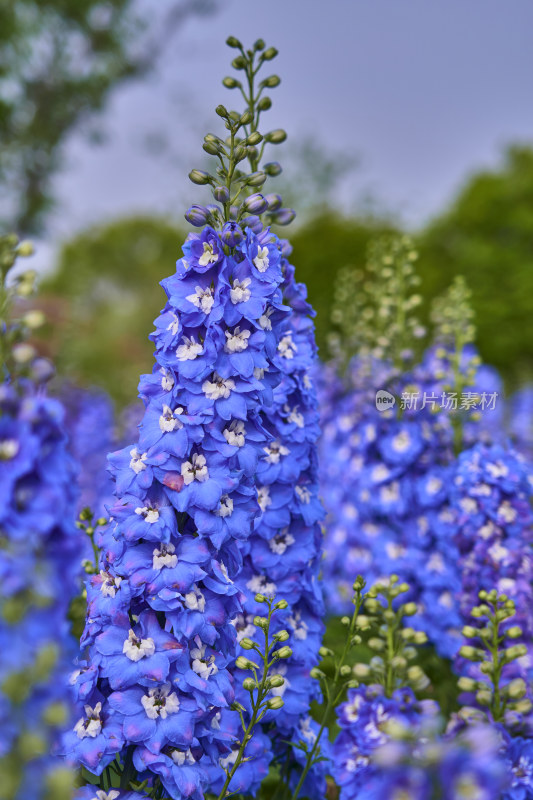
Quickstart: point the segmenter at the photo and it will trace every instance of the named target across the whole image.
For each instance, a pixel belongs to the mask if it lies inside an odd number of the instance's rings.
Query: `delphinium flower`
[[[288,708],[280,729],[285,735],[308,709],[311,687],[304,684],[313,662],[311,652],[320,631],[321,598],[316,579],[320,541],[313,442],[317,435],[315,400],[306,375],[314,352],[303,289],[295,283],[280,242],[260,218],[283,225],[293,217],[276,195],[249,194],[281,169],[274,162],[258,169],[265,143],[284,140],[282,130],[262,136],[257,129],[259,113],[271,105],[263,90],[280,82],[276,75],[264,79],[243,114],[216,107],[229,135],[226,140],[208,133],[203,149],[220,160],[214,174],[194,169],[189,175],[194,184],[211,186],[216,204],[190,207],[185,218],[202,231],[188,235],[174,275],[162,282],[168,298],[153,335],[156,348],[153,374],[141,378],[140,393],[145,405],[138,441],[109,456],[117,493],[110,527],[99,535],[99,572],[87,581],[88,611],[82,645],[86,652],[72,683],[82,706],[79,720],[65,739],[65,754],[100,779],[100,790],[129,789],[139,777],[149,796],[200,797],[209,785],[217,785],[240,759],[239,713],[246,722],[253,711],[244,686],[238,712],[231,709],[236,683],[240,684],[239,660],[235,661],[237,638],[259,635],[261,602],[276,594],[282,601],[271,633],[280,645],[290,637],[295,649],[285,648],[274,700],[265,711],[264,730],[275,728],[284,699]],[[255,766],[232,774],[228,790],[254,791],[271,760],[270,739],[257,727],[249,752]],[[231,36],[227,43],[241,51],[233,66],[254,71],[277,54],[260,40],[247,52]],[[294,680],[283,697],[285,667]],[[237,167],[248,156],[251,174]],[[223,84],[234,89],[241,83],[228,77]]]
[[[450,517],[449,532],[458,547],[462,587],[460,601],[463,618],[467,618],[481,588],[494,586],[516,603],[517,621],[528,640],[533,635],[533,562],[531,548],[533,514],[530,501],[531,489],[531,474],[528,465],[518,454],[508,447],[477,445],[461,454],[456,463],[450,494]]]
[[[0,388],[0,645],[0,755],[1,795],[8,800],[69,797],[72,777],[61,761],[51,755],[61,730],[69,716],[69,704],[65,688],[74,646],[68,618],[69,605],[76,592],[80,565],[79,536],[74,524],[76,500],[74,463],[67,451],[63,407],[55,400],[47,397],[44,385],[54,372],[48,362],[38,357],[34,347],[27,341],[36,320],[34,312],[25,312],[19,319],[17,302],[32,292],[35,276],[31,271],[19,272],[12,277],[11,270],[18,256],[28,255],[32,250],[27,243],[19,243],[15,236],[0,237],[0,346],[3,373]]]

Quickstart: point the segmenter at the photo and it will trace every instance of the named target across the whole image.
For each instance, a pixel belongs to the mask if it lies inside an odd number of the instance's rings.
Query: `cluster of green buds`
[[[415,602],[402,603],[397,600],[409,590],[409,584],[400,581],[398,575],[391,575],[387,582],[377,583],[367,593],[364,606],[366,614],[359,617],[359,628],[367,632],[366,645],[375,655],[371,657],[369,664],[356,664],[353,669],[355,676],[366,683],[377,683],[383,686],[387,696],[391,696],[396,688],[410,687],[417,692],[428,688],[429,680],[417,661],[419,654],[418,648],[428,641],[425,633],[404,625],[405,618],[414,616],[418,610]]]
[[[478,665],[480,675],[476,677],[462,676],[458,682],[459,688],[463,691],[475,694],[475,699],[478,705],[488,710],[492,719],[496,722],[504,721],[512,725],[520,715],[527,714],[533,706],[527,695],[527,684],[521,677],[515,677],[510,680],[505,679],[506,667],[527,654],[526,644],[511,642],[524,636],[522,629],[519,625],[508,626],[508,621],[516,615],[515,603],[504,594],[499,594],[495,589],[488,592],[483,590],[479,592],[480,604],[474,607],[471,612],[474,623],[463,628],[463,636],[472,643],[462,646],[458,654],[465,659]]]
[[[329,345],[333,356],[345,363],[356,353],[364,357],[385,361],[398,370],[403,370],[413,357],[417,341],[425,335],[425,330],[414,312],[421,302],[421,297],[418,291],[420,280],[415,268],[418,255],[410,238],[406,236],[383,237],[369,245],[367,262],[363,271],[348,265],[340,271],[335,283],[332,322],[336,330],[330,337]]]
[[[276,602],[274,597],[268,597],[262,594],[256,594],[255,602],[267,605],[268,613],[264,616],[255,616],[253,622],[255,626],[263,631],[264,643],[262,647],[257,643],[246,637],[241,640],[240,645],[245,651],[254,652],[255,657],[239,656],[234,665],[240,670],[252,673],[244,679],[242,686],[249,694],[249,707],[248,711],[240,702],[234,702],[232,708],[239,713],[243,734],[233,746],[239,750],[231,768],[225,768],[226,780],[219,796],[219,800],[227,796],[227,791],[231,781],[240,764],[246,761],[245,750],[253,735],[254,729],[261,721],[267,712],[278,710],[284,705],[283,697],[273,694],[273,690],[281,689],[285,682],[285,678],[274,670],[280,661],[290,658],[292,651],[286,643],[289,639],[289,633],[284,629],[274,634],[270,632],[272,618],[276,611],[288,609],[288,602],[282,599]]]
[[[434,300],[431,312],[431,319],[433,326],[433,337],[438,346],[436,356],[443,361],[442,371],[434,377],[441,380],[449,376],[449,384],[444,386],[445,390],[460,393],[467,387],[473,385],[476,373],[481,361],[476,353],[466,358],[465,348],[474,343],[476,332],[474,321],[474,314],[471,304],[471,291],[462,276],[457,276],[446,292]]]
[[[52,364],[44,358],[39,358],[36,350],[28,341],[34,331],[44,324],[45,318],[41,311],[24,309],[25,302],[35,292],[36,274],[35,270],[16,271],[16,263],[19,258],[25,258],[33,255],[33,245],[27,241],[20,242],[15,234],[0,236],[0,354],[3,372],[2,380],[18,377],[29,377],[39,383],[48,380],[53,374]]]
[[[251,49],[245,50],[239,40],[232,36],[227,39],[228,46],[240,52],[232,61],[233,67],[243,78],[227,77],[222,80],[226,88],[239,91],[244,100],[244,111],[228,110],[223,104],[216,107],[216,114],[223,119],[227,134],[223,138],[209,132],[204,138],[203,149],[208,155],[216,157],[218,163],[211,172],[198,169],[191,170],[189,177],[194,184],[210,186],[214,202],[206,206],[192,205],[185,216],[189,223],[197,227],[209,224],[222,231],[222,238],[227,247],[233,247],[242,239],[244,226],[258,230],[264,224],[288,225],[294,218],[295,212],[282,206],[282,198],[277,194],[262,195],[259,191],[268,178],[281,174],[281,166],[276,161],[262,163],[266,144],[278,145],[286,140],[286,132],[281,128],[260,134],[259,126],[262,113],[270,109],[273,100],[264,92],[278,86],[281,81],[277,75],[271,73],[257,84],[257,76],[262,67],[276,57],[279,52],[273,47],[266,47],[262,39],[257,40]]]
[[[89,575],[98,573],[99,569],[99,550],[94,538],[96,532],[98,528],[107,525],[108,519],[104,517],[95,519],[95,515],[89,507],[85,507],[80,511],[78,519],[75,524],[78,529],[84,531],[90,540],[93,553],[93,560],[86,559],[81,563],[85,573]]]

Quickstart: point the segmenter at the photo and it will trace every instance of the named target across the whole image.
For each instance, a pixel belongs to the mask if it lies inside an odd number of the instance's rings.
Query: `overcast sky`
[[[187,171],[202,162],[201,140],[206,130],[217,130],[214,108],[220,101],[231,104],[230,94],[220,84],[233,53],[223,44],[228,34],[237,35],[247,46],[260,36],[281,51],[275,64],[283,83],[272,94],[275,106],[269,114],[271,127],[284,126],[293,142],[310,133],[328,150],[360,156],[361,165],[342,189],[345,199],[371,192],[380,206],[400,216],[407,225],[418,225],[445,206],[471,170],[496,163],[506,142],[533,141],[532,67],[533,0],[267,0],[220,0],[218,15],[191,20],[176,35],[154,75],[147,82],[120,90],[113,96],[102,120],[109,139],[105,147],[90,147],[82,135],[76,135],[68,145],[66,169],[56,181],[59,209],[51,221],[51,242],[93,223],[137,211],[160,212],[180,217],[189,201]],[[172,0],[141,0],[154,13],[166,8]],[[146,139],[152,143],[152,153],[145,149]]]

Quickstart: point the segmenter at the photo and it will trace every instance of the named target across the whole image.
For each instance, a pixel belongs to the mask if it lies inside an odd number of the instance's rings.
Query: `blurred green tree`
[[[143,12],[137,0],[1,0],[0,6],[0,224],[21,234],[38,233],[48,210],[52,207],[51,179],[61,166],[64,142],[69,134],[91,113],[102,109],[112,89],[127,81],[142,77],[152,68],[177,28],[192,14],[211,12],[215,7],[215,0],[183,0],[167,3],[164,10]]]
[[[136,396],[139,374],[151,371],[153,347],[147,336],[153,329],[153,321],[165,303],[165,294],[158,282],[172,273],[175,261],[181,255],[180,246],[184,235],[173,224],[162,219],[139,217],[119,220],[109,225],[93,228],[73,238],[60,251],[56,272],[42,283],[40,298],[52,323],[48,330],[48,349],[56,362],[59,374],[82,385],[96,385],[108,391],[119,406],[131,403]]]
[[[483,359],[498,368],[511,385],[533,379],[533,149],[525,146],[511,146],[506,150],[503,163],[499,168],[476,173],[467,181],[450,208],[430,223],[417,239],[420,255],[419,265],[423,294],[430,297],[440,294],[456,275],[464,275],[471,290],[477,330],[477,340]]]

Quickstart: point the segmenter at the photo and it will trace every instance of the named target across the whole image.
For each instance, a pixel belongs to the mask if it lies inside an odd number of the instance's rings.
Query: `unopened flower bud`
[[[281,81],[280,77],[277,75],[271,75],[265,79],[261,82],[261,86],[268,88],[274,88],[280,85]]]
[[[286,659],[292,656],[292,649],[288,646],[284,646],[278,650],[273,653],[273,657],[280,659]]]
[[[347,665],[342,665],[339,672],[342,677],[346,677],[351,674],[351,668],[350,666],[346,664]]]
[[[283,707],[284,703],[283,699],[279,696],[274,696],[276,697],[269,698],[266,704],[266,707],[271,710],[277,710]]]
[[[259,669],[258,665],[249,659],[243,656],[239,656],[235,662],[236,668],[246,670],[253,669]]]
[[[289,634],[286,630],[282,630],[274,635],[273,639],[278,642],[284,642],[289,640]]]
[[[268,47],[262,54],[262,59],[265,60],[271,60],[275,58],[278,54],[278,50],[274,47]]]
[[[244,227],[249,229],[256,234],[260,233],[263,229],[263,225],[260,218],[255,215],[245,216],[242,223]]]
[[[287,609],[289,604],[288,603],[285,599],[280,599],[282,600],[277,601],[274,607],[276,609],[283,610]]]
[[[55,368],[53,364],[49,359],[40,357],[35,359],[31,365],[31,379],[37,384],[43,384],[49,381],[55,374]]]
[[[458,687],[461,691],[472,692],[476,691],[478,685],[476,680],[465,676],[461,676],[458,681]]]
[[[204,151],[210,155],[217,155],[219,151],[219,146],[213,142],[205,141],[202,146],[204,150]]]
[[[459,649],[459,655],[469,660],[475,661],[479,660],[479,653],[477,649],[471,646],[465,645]]]
[[[371,637],[368,641],[368,646],[373,650],[378,651],[382,651],[385,647],[385,642],[381,639],[377,637]]]
[[[260,603],[264,603],[266,602],[266,598],[263,594],[257,593],[254,598],[255,602]]]
[[[234,247],[242,241],[244,237],[242,229],[237,222],[226,222],[224,225],[220,234],[222,240],[228,247]]]
[[[310,677],[314,679],[318,679],[319,680],[325,677],[325,673],[317,667],[313,667],[310,672]]]
[[[247,691],[252,691],[257,688],[257,686],[256,682],[253,678],[249,677],[247,677],[243,682],[242,687]]]
[[[240,49],[242,46],[240,42],[237,38],[233,36],[229,36],[226,40],[226,45],[232,48],[235,48]]]
[[[250,174],[246,180],[247,184],[254,187],[256,186],[258,187],[263,185],[267,177],[265,173],[260,171]]]
[[[282,173],[282,169],[281,165],[277,162],[268,162],[263,166],[263,170],[269,177],[274,177]]]
[[[201,227],[206,224],[209,216],[206,208],[198,205],[194,205],[190,207],[185,215],[185,219],[192,225],[196,227]]]
[[[296,212],[292,209],[287,208],[283,208],[274,213],[274,222],[278,225],[285,226],[289,224],[294,220],[296,216]]]
[[[261,111],[266,111],[270,109],[272,105],[272,102],[269,96],[263,96],[259,101],[257,105],[258,110]]]
[[[220,104],[216,107],[215,111],[219,116],[225,119],[227,119],[229,115],[227,109],[221,104]]]
[[[257,627],[262,628],[260,629],[265,630],[268,628],[269,624],[268,619],[264,617],[256,616],[255,615],[253,622],[253,624]]]
[[[264,137],[267,142],[274,144],[279,144],[285,141],[287,137],[287,135],[285,131],[281,129],[277,129],[268,133]]]
[[[268,207],[268,203],[263,195],[259,193],[255,193],[246,198],[243,204],[244,209],[248,212],[255,214],[260,214],[264,212]]]
[[[472,626],[463,626],[462,633],[465,638],[475,638],[478,634],[478,630]]]
[[[41,327],[44,323],[46,318],[43,312],[37,309],[29,311],[24,315],[23,320],[24,324],[29,328],[33,330]]]
[[[359,664],[354,665],[352,669],[353,674],[358,678],[364,679],[368,677],[371,671],[370,667],[366,664]]]
[[[247,137],[246,141],[248,145],[255,146],[261,142],[263,138],[263,137],[258,131],[254,131]]]
[[[507,638],[513,639],[518,638],[522,636],[523,632],[520,626],[513,626],[507,630],[506,633]]]
[[[254,642],[250,639],[247,636],[240,641],[240,645],[243,649],[248,650],[250,650],[254,648]]]
[[[505,688],[506,693],[510,699],[517,700],[521,699],[525,696],[527,689],[525,682],[522,678],[517,678],[510,681]]]
[[[282,204],[282,197],[278,194],[273,193],[265,195],[265,200],[267,201],[269,210],[273,212],[281,208]]]
[[[14,359],[18,364],[22,365],[27,364],[35,358],[36,354],[35,348],[26,343],[21,343],[15,345],[12,350],[12,354]]]
[[[28,240],[24,240],[18,245],[17,250],[17,255],[21,257],[28,257],[34,254],[34,246],[32,242]]]
[[[222,83],[226,88],[231,89],[238,88],[242,86],[242,84],[234,78],[229,76],[226,76],[222,81]]]
[[[281,675],[279,674],[275,674],[269,678],[270,686],[273,688],[279,688],[283,686],[285,682],[285,678]]]
[[[218,186],[214,188],[213,194],[216,200],[221,203],[225,203],[229,201],[230,197],[229,190],[224,186]]]
[[[405,604],[403,608],[403,611],[404,615],[408,616],[412,616],[416,614],[417,612],[417,607],[416,603],[412,602],[408,602],[410,603]]]
[[[476,694],[476,700],[479,705],[486,706],[490,705],[492,699],[492,695],[489,689],[484,688],[479,690]]]
[[[504,654],[508,661],[514,660],[527,654],[527,649],[526,645],[522,644],[517,644],[505,649]]]
[[[208,173],[204,171],[196,169],[193,169],[189,174],[189,179],[194,183],[198,185],[207,185],[210,181],[210,177]]]

